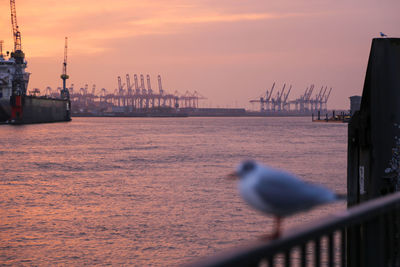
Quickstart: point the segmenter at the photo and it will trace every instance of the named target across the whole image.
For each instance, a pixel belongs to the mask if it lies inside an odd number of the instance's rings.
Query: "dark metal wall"
[[[364,85],[360,110],[354,114],[349,124],[348,136],[348,207],[353,206],[361,203],[400,190],[400,184],[400,63],[400,38],[373,38],[368,64]],[[375,224],[369,223],[348,229],[348,266],[355,266],[356,262],[361,262],[368,266],[379,266],[373,261],[375,257],[364,246],[366,241],[377,240],[381,238]],[[398,228],[392,233],[398,236],[399,232]]]

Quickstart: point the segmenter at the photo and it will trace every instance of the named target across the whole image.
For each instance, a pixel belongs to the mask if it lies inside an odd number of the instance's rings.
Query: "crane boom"
[[[130,81],[130,77],[129,74],[126,74],[126,80],[128,92],[128,95],[131,95],[132,93],[132,86]]]
[[[315,96],[315,100],[318,101],[319,101],[320,97],[321,97],[322,91],[324,87],[325,86],[322,86],[318,94]]]
[[[327,90],[327,86],[326,85],[323,93],[319,99],[319,101],[322,101],[324,98]]]
[[[147,94],[147,91],[145,87],[145,83],[143,74],[140,74],[140,80],[141,86],[140,84],[142,91],[143,94]]]
[[[332,90],[332,89],[331,87],[326,97],[325,98],[324,102],[327,103],[328,100]]]
[[[292,85],[290,85],[290,87],[287,93],[284,98],[284,101],[282,102],[286,103],[289,95],[292,88]]]
[[[309,87],[307,87],[304,93],[301,97],[301,99],[304,99],[302,100],[306,99],[306,97],[308,93]]]
[[[68,39],[69,38],[65,37],[64,54],[63,68],[61,78],[63,81],[63,90],[66,90],[66,80],[70,77],[67,74],[67,53],[68,45],[67,41]]]
[[[122,81],[120,76],[117,77],[118,81],[118,90],[119,94],[122,94],[123,90],[123,88]]]
[[[15,61],[15,73],[12,82],[12,95],[15,96],[22,95],[26,94],[26,83],[25,85],[23,70],[26,66],[24,60],[25,56],[21,49],[21,35],[18,28],[16,13],[15,0],[10,0],[11,16],[11,20],[13,33],[14,43],[14,50],[11,54],[11,56]]]
[[[67,73],[67,53],[68,45],[67,41],[68,39],[69,38],[65,37],[64,55],[63,71],[63,74],[66,75]]]
[[[267,96],[266,97],[266,101],[269,101],[270,100],[275,86],[275,82],[274,82],[270,91],[269,95]]]
[[[164,93],[162,86],[161,76],[159,74],[158,77],[158,84],[160,96],[161,95],[165,94]]]
[[[280,94],[279,93],[278,91],[278,98],[277,96],[278,101],[281,101],[282,97],[284,94],[285,89],[286,85],[285,83]]]
[[[152,90],[151,85],[150,75],[148,74],[146,75],[147,83],[147,87],[149,94],[152,94]]]
[[[314,87],[313,83],[310,87],[309,91],[306,97],[306,99],[307,101],[311,99],[310,98],[312,94]]]
[[[134,74],[134,80],[135,92],[136,94],[140,94],[140,89],[138,83],[138,78],[137,74]]]
[[[11,16],[11,20],[13,32],[14,42],[14,52],[21,51],[22,47],[21,42],[21,36],[17,22],[16,9],[15,4],[15,0],[10,0]]]

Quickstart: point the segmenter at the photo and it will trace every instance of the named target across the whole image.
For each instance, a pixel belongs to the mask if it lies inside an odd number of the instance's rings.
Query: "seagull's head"
[[[247,176],[249,174],[253,172],[257,169],[257,164],[255,161],[251,160],[246,160],[239,164],[235,172],[232,173],[228,175],[228,178],[243,178]]]

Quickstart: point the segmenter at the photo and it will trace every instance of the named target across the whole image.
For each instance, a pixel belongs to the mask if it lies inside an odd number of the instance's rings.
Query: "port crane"
[[[291,105],[287,102],[289,94],[290,94],[292,87],[292,86],[291,84],[288,91],[284,96],[284,98],[282,104],[282,109],[284,110],[290,110],[290,107],[287,109],[286,108],[287,105]]]
[[[273,83],[272,88],[266,91],[265,95],[260,96],[259,99],[250,100],[250,103],[260,103],[260,112],[290,112],[302,114],[310,113],[316,111],[327,111],[327,103],[332,87],[329,91],[327,86],[322,86],[320,90],[315,92],[316,94],[312,97],[315,87],[313,83],[305,89],[304,93],[300,95],[298,99],[292,100],[288,100],[289,95],[293,89],[291,84],[288,89],[285,93],[286,83],[281,90],[277,89],[279,91],[272,97],[275,86],[275,83]]]
[[[25,78],[27,78],[29,74],[25,72],[25,76],[23,70],[27,67],[26,66],[25,56],[22,50],[21,38],[21,34],[18,26],[16,12],[15,0],[10,0],[11,18],[12,28],[13,32],[14,46],[14,50],[11,54],[11,58],[13,58],[15,63],[14,68],[14,74],[11,83],[11,95],[10,99],[11,109],[11,120],[18,120],[22,118],[22,98],[26,93],[26,87]]]
[[[124,88],[125,84],[122,83],[122,80],[120,76],[116,77],[118,78],[118,94],[117,92],[118,98],[118,106],[121,106],[121,101],[122,99],[123,105],[125,105],[124,100]]]
[[[69,91],[67,87],[66,89],[66,80],[69,79],[69,75],[67,75],[67,55],[68,43],[68,39],[69,38],[65,37],[64,54],[63,68],[61,76],[60,76],[63,82],[63,86],[61,92],[61,98],[65,99],[69,99],[70,97]]]
[[[137,74],[134,74],[134,80],[135,94],[139,95],[140,93],[140,89],[138,83],[138,78]]]
[[[272,100],[273,104],[273,108],[274,112],[276,110],[281,111],[282,100],[282,96],[284,95],[285,88],[286,86],[286,82],[283,86],[282,90],[280,93],[278,90],[276,98]]]
[[[322,103],[323,103],[325,109],[327,109],[327,102],[331,93],[332,89],[331,87],[330,89],[327,94],[327,95],[323,97]]]
[[[129,74],[126,74],[126,80],[127,88],[127,92],[128,96],[131,96],[132,94],[132,85],[131,83]]]
[[[168,93],[163,87],[160,74],[157,76],[158,88],[157,92],[156,86],[152,87],[150,75],[134,74],[133,77],[126,73],[126,85],[121,76],[117,76],[117,89],[113,92],[109,92],[103,87],[97,96],[94,84],[89,95],[87,83],[79,92],[71,93],[71,102],[77,110],[86,111],[97,110],[101,111],[110,110],[117,107],[116,112],[126,112],[139,111],[139,112],[155,110],[167,110],[180,107],[185,108],[195,109],[199,107],[199,100],[207,99],[195,90],[193,94],[187,90],[185,94],[180,94],[176,91],[173,93]],[[49,91],[49,94],[54,93]]]
[[[22,52],[21,35],[17,22],[15,0],[10,0],[11,16],[12,25],[14,42],[14,53],[18,53]]]
[[[67,44],[68,39],[69,38],[65,37],[64,54],[63,68],[61,76],[60,76],[63,81],[63,90],[67,89],[66,88],[66,80],[70,77],[67,74],[67,56],[68,42]]]
[[[162,87],[162,82],[161,77],[159,74],[157,77],[158,81],[159,93],[160,95],[164,95],[164,91]]]
[[[322,94],[320,95],[319,96],[316,102],[316,106],[315,109],[318,110],[322,110],[323,108],[323,103],[322,103],[325,96],[327,90],[327,86],[325,86],[325,88]],[[323,86],[321,89],[322,91]]]
[[[25,56],[22,50],[21,34],[17,22],[17,18],[16,11],[15,0],[10,0],[11,18],[13,34],[14,44],[14,50],[11,54],[11,57],[14,58],[16,64],[15,67],[15,74],[12,83],[12,99],[15,99],[15,96],[26,94],[25,82],[24,80],[22,68],[26,67],[25,61],[24,63]]]
[[[260,96],[260,98],[256,100],[250,100],[250,103],[260,103],[260,111],[263,112],[264,110],[264,104],[265,102],[265,106],[266,110],[270,110],[270,103],[273,91],[275,86],[275,82],[274,82],[270,91],[266,90],[265,96],[265,100],[263,96]]]

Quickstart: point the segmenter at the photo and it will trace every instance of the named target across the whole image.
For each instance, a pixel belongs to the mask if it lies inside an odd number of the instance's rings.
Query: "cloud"
[[[95,54],[107,51],[107,47],[102,44],[106,41],[144,35],[167,35],[185,31],[190,25],[228,23],[243,21],[256,21],[300,16],[301,14],[292,13],[240,12],[236,10],[225,9],[217,4],[213,6],[203,1],[162,1],[158,0],[148,1],[132,1],[116,0],[112,2],[101,0],[82,1],[74,0],[56,2],[49,0],[25,0],[17,3],[17,14],[22,36],[23,46],[31,57],[53,56],[61,50],[64,36],[68,36],[74,44],[74,52],[78,54]],[[5,26],[0,31],[1,35],[8,36],[5,41],[12,44],[11,26],[7,17],[2,15],[1,24]],[[0,5],[1,10],[9,10],[9,6],[3,1]]]
[[[172,24],[178,24],[182,25],[186,24],[205,23],[229,22],[248,21],[258,20],[275,19],[293,16],[297,16],[300,14],[280,14],[258,13],[236,14],[216,14],[210,13],[200,16],[192,16],[178,17],[170,16],[172,17],[152,18],[148,18],[144,20],[132,21],[131,24],[136,25],[154,25],[158,26]]]

